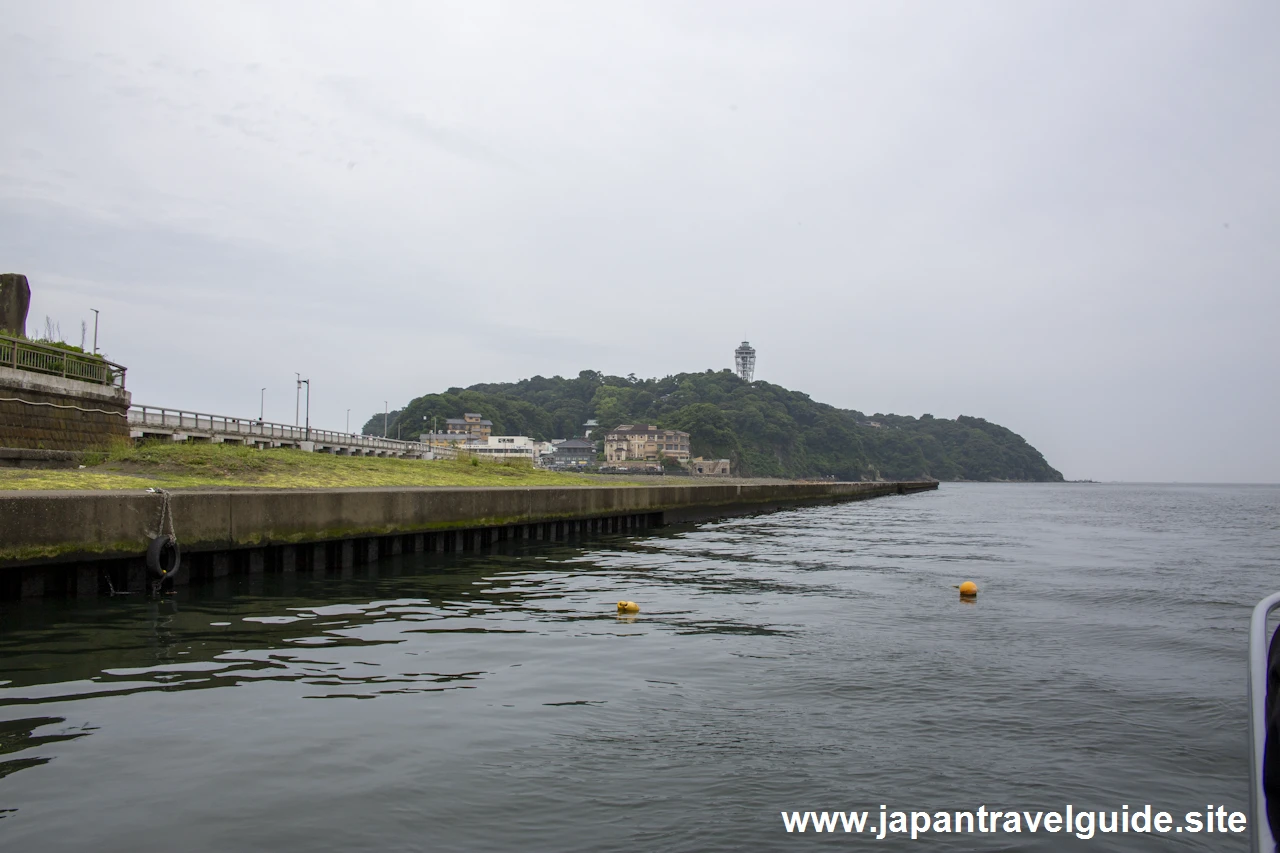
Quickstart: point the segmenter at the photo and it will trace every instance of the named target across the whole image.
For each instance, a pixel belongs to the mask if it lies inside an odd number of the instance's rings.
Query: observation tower
[[[756,351],[744,340],[735,351],[735,371],[742,380],[749,383],[753,381],[754,372],[756,361]]]

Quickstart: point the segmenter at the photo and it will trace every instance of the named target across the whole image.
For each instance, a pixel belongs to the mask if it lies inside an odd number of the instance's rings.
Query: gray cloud
[[[127,364],[137,400],[233,413],[252,411],[267,384],[269,417],[288,418],[294,370],[314,378],[313,421],[333,425],[447,386],[591,369],[653,375],[728,365],[736,342],[747,337],[760,349],[759,376],[862,411],[983,415],[1021,432],[1071,477],[1169,480],[1280,480],[1280,454],[1266,435],[1275,420],[1280,206],[1280,60],[1270,46],[1280,8],[1261,2],[845,4],[268,4],[17,4],[1,22],[0,265],[32,276],[34,310],[72,327],[99,307],[111,356]]]

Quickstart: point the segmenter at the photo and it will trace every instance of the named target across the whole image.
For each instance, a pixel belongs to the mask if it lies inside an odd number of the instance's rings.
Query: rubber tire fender
[[[149,573],[154,577],[162,579],[172,577],[178,572],[181,562],[181,553],[176,538],[170,535],[162,535],[153,539],[148,548],[146,556],[146,563]]]

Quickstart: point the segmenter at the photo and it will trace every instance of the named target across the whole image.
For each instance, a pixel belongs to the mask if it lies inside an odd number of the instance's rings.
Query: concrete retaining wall
[[[11,448],[68,451],[82,451],[102,446],[112,439],[129,437],[127,418],[130,396],[127,391],[102,385],[0,366],[0,448]]]
[[[407,550],[469,550],[475,545],[507,539],[554,539],[594,532],[612,532],[685,520],[754,512],[798,504],[851,500],[937,488],[934,482],[901,483],[815,483],[506,488],[411,488],[173,492],[170,501],[174,526],[189,563],[225,573],[235,560],[248,559],[248,565],[295,565],[302,550],[322,566]],[[47,586],[38,568],[63,565],[72,571],[57,584],[83,592],[92,583],[79,576],[103,561],[128,561],[128,566],[113,569],[131,586],[150,539],[158,534],[163,497],[159,493],[120,492],[13,492],[0,496],[0,582],[5,582],[8,597],[45,594]]]

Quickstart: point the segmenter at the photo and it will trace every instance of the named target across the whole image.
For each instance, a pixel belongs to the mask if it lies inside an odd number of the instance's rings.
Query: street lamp
[[[264,419],[264,411],[265,391],[265,387],[263,387],[260,392],[260,416],[259,420],[261,423]]]
[[[94,355],[98,354],[98,328],[99,310],[97,309],[91,308],[95,315],[94,336],[93,351]]]
[[[349,419],[350,415],[350,407],[346,411],[346,431],[349,435],[350,433]]]
[[[310,441],[309,414],[309,405],[310,379],[303,379],[296,372],[297,380],[297,387],[300,393],[302,385],[306,384],[307,388],[306,399],[306,436],[305,440]],[[295,416],[295,427],[297,424],[297,413]]]
[[[384,400],[384,438],[388,438],[388,426],[389,406],[388,402]]]
[[[297,380],[297,387],[295,397],[295,426],[298,426],[299,416],[299,406],[300,394],[302,383],[300,373],[295,373]]]

